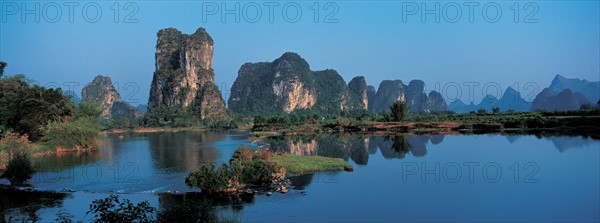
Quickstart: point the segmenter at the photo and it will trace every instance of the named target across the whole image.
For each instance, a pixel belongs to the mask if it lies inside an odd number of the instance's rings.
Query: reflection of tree
[[[403,157],[409,152],[411,147],[409,145],[407,136],[403,135],[401,136],[395,136],[393,140],[392,149],[393,150],[401,154],[399,155],[402,157]]]
[[[0,222],[4,222],[6,218],[11,219],[10,222],[35,222],[36,220],[40,220],[37,214],[37,211],[43,208],[48,208],[61,206],[64,199],[71,195],[63,193],[36,191],[29,192],[0,188]]]
[[[300,175],[290,176],[289,178],[292,184],[293,186],[294,184],[294,189],[299,190],[303,190],[311,183],[312,183],[314,175],[312,174],[302,174]]]
[[[242,194],[236,196],[220,195],[209,195],[202,193],[190,192],[192,193],[178,194],[158,194],[160,210],[158,217],[161,222],[219,222],[219,218],[221,215],[216,207],[228,206],[236,213],[242,210],[244,204],[254,204],[254,195]]]

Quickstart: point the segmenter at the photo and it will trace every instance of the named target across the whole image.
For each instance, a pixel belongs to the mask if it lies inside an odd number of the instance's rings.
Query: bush
[[[86,214],[94,214],[94,222],[126,223],[135,222],[141,223],[154,222],[154,212],[157,210],[151,206],[146,200],[135,205],[129,199],[124,199],[121,201],[117,195],[111,195],[104,199],[100,199],[94,200]]]
[[[273,179],[273,174],[278,172],[278,168],[274,163],[257,159],[255,159],[250,163],[242,166],[241,176],[239,176],[240,181],[245,184],[261,185],[266,183],[270,183]]]
[[[409,109],[406,101],[405,101],[403,97],[402,100],[397,100],[390,108],[392,116],[391,117],[393,122],[398,122],[405,119],[408,114]]]
[[[44,135],[43,141],[47,144],[54,148],[73,149],[81,150],[82,149],[96,149],[99,145],[99,131],[100,127],[97,119],[88,117],[83,117],[70,121],[49,122],[47,126],[44,129]]]
[[[226,164],[221,165],[217,170],[214,164],[202,164],[197,171],[191,173],[185,178],[185,182],[187,186],[199,188],[204,192],[209,193],[222,192],[231,187],[230,183],[231,175]]]
[[[30,179],[35,172],[28,153],[22,152],[18,152],[13,155],[10,159],[6,169],[4,173],[0,177],[1,178],[5,178],[9,180],[12,186],[16,186],[23,185],[26,181]]]

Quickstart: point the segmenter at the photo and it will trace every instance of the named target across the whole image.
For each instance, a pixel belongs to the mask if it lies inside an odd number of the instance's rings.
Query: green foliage
[[[485,108],[481,108],[477,110],[477,113],[480,114],[485,114],[487,112]]]
[[[5,67],[7,66],[7,63],[2,61],[0,61],[0,78],[3,76]]]
[[[209,193],[221,192],[232,187],[229,184],[229,180],[231,179],[231,175],[226,164],[221,165],[219,168],[215,168],[215,164],[202,164],[197,171],[191,173],[185,178],[185,182],[187,186],[199,188],[204,192]]]
[[[38,141],[43,137],[41,127],[45,125],[49,121],[57,121],[65,118],[71,115],[74,109],[74,105],[68,96],[64,96],[61,90],[36,86],[30,87],[28,83],[24,80],[24,76],[13,76],[15,77],[5,78],[0,80],[0,125],[13,130],[21,134],[27,134],[32,141]]]
[[[153,109],[147,113],[144,118],[144,122],[145,126],[152,127],[183,127],[200,126],[200,121],[197,114],[196,115],[188,109],[185,109],[179,106],[180,107],[163,108],[159,108]]]
[[[492,110],[493,113],[499,113],[500,112],[500,108],[496,106],[497,107],[493,107]]]
[[[408,114],[409,109],[406,101],[402,100],[398,100],[391,106],[390,107],[391,113],[391,117],[392,121],[396,122],[404,120]]]
[[[93,214],[93,221],[98,223],[102,222],[119,223],[127,223],[136,222],[138,223],[155,222],[154,217],[155,208],[151,207],[147,200],[134,205],[130,200],[126,199],[120,200],[119,195],[110,195],[109,197],[102,199],[97,199],[92,202],[86,214]]]
[[[98,119],[100,114],[98,105],[83,102],[79,106],[71,120],[51,121],[43,128],[44,137],[43,137],[42,141],[53,148],[74,149],[93,149],[99,147],[99,135],[100,127]]]
[[[200,166],[198,170],[190,173],[185,180],[186,185],[193,187],[200,188],[202,192],[211,193],[223,192],[232,189],[238,189],[242,184],[261,185],[269,183],[274,179],[274,175],[281,172],[279,164],[270,161],[272,156],[271,152],[265,151],[257,151],[245,146],[241,146],[235,151],[229,164],[223,164],[217,169],[214,164],[204,164]]]
[[[254,159],[248,163],[243,164],[239,161],[237,165],[232,163],[232,166],[239,165],[238,167],[240,171],[239,179],[243,184],[261,185],[265,183],[270,183],[273,179],[273,173],[276,173],[278,171],[278,167],[275,163],[259,159]]]
[[[26,181],[30,179],[35,172],[35,171],[28,153],[24,152],[20,152],[13,154],[9,161],[6,169],[4,173],[0,177],[1,178],[5,178],[9,180],[12,186],[16,186],[23,185]]]

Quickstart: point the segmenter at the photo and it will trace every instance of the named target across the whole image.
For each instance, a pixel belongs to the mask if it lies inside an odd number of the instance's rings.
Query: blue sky
[[[377,86],[384,79],[399,79],[406,82],[419,78],[427,83],[426,90],[439,90],[450,100],[460,97],[463,101],[480,100],[486,94],[498,94],[497,86],[503,91],[511,85],[530,100],[558,74],[596,81],[600,79],[600,1],[541,1],[528,3],[519,1],[477,2],[471,15],[467,2],[430,1],[333,1],[267,2],[235,1],[164,1],[118,2],[114,1],[82,2],[74,7],[72,18],[65,2],[37,1],[18,2],[2,1],[0,5],[0,60],[8,62],[7,74],[23,74],[43,85],[74,85],[77,93],[98,74],[111,76],[123,98],[133,104],[146,103],[154,69],[154,56],[157,30],[171,26],[187,33],[192,33],[200,26],[205,27],[215,41],[214,66],[217,84],[226,96],[242,63],[272,61],[287,51],[297,52],[308,61],[313,70],[336,69],[348,82],[353,76],[364,75],[369,85]],[[239,3],[239,22],[235,21],[235,14],[227,14],[222,22],[224,8],[234,9]],[[437,3],[439,10],[422,16],[424,9],[435,9]],[[96,16],[95,11],[97,7],[102,10],[102,15]],[[267,5],[274,4],[272,17]],[[125,23],[126,16],[135,11],[134,15]],[[469,86],[475,83],[474,92],[469,93]],[[261,12],[261,18],[256,17],[257,5]],[[22,14],[26,9],[33,10],[33,14]],[[300,17],[295,13],[298,6],[302,11]],[[315,15],[315,3],[318,3],[319,13]],[[115,22],[115,7],[119,12]],[[501,15],[496,14],[497,8],[501,8]],[[456,86],[461,86],[459,96]],[[34,10],[37,2],[39,10]],[[35,21],[36,13],[40,21]]]

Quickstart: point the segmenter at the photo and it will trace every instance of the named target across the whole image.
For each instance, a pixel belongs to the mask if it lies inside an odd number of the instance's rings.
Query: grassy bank
[[[290,173],[297,173],[295,174],[312,172],[327,171],[344,170],[344,167],[348,165],[346,163],[343,159],[318,156],[300,156],[289,154],[276,154],[270,160],[283,167]]]

